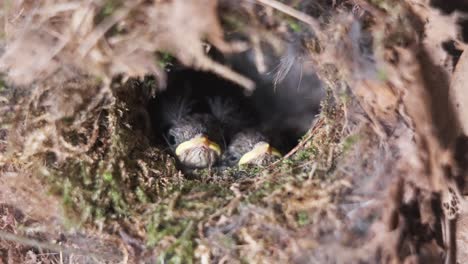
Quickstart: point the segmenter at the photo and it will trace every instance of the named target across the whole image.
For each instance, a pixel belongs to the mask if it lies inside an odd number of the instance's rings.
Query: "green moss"
[[[352,100],[352,99],[351,95],[347,92],[345,91],[341,91],[339,94],[339,96],[341,103],[346,104]]]
[[[122,195],[122,194],[119,190],[115,188],[109,192],[111,197],[112,205],[111,205],[114,210],[118,213],[122,215],[127,215],[129,207],[128,206]]]
[[[69,206],[72,204],[71,189],[72,187],[70,182],[67,178],[64,182],[63,187],[62,202],[64,206]]]
[[[307,212],[303,211],[301,211],[297,213],[297,217],[296,220],[299,226],[304,226],[309,224],[310,222],[310,220]]]
[[[57,167],[48,168],[50,172],[44,175],[50,187],[52,193],[62,196],[65,213],[72,219],[79,219],[81,223],[103,222],[119,220],[125,217],[137,215],[140,208],[146,208],[158,199],[158,195],[162,195],[159,182],[162,177],[172,177],[176,172],[173,161],[160,151],[150,147],[147,141],[135,135],[128,125],[133,107],[141,107],[141,102],[134,99],[139,93],[132,90],[133,86],[122,89],[129,94],[121,97],[129,101],[117,100],[112,109],[101,111],[98,116],[89,116],[90,120],[98,120],[100,129],[97,141],[88,152],[69,157]],[[79,141],[84,137],[77,137],[76,133],[71,131],[66,140],[75,145],[87,143]],[[71,121],[66,122],[61,120],[63,126]],[[142,86],[136,86],[136,90]],[[167,186],[171,186],[170,181]]]
[[[108,172],[105,172],[102,176],[102,177],[104,180],[104,181],[108,182],[112,182],[113,178],[112,173],[107,171]]]
[[[377,76],[378,74],[378,78],[380,81],[384,81],[384,82],[388,80],[388,76],[384,69],[378,69]]]
[[[106,0],[104,3],[104,4],[98,13],[96,14],[95,19],[95,23],[98,24],[104,20],[106,18],[112,15],[118,8],[122,6],[122,0]]]
[[[189,222],[192,222],[188,219],[182,219],[179,221],[174,221],[174,219],[167,214],[168,206],[161,205],[156,211],[152,219],[147,226],[147,241],[146,243],[148,247],[153,247],[164,238],[168,236],[181,237]]]
[[[318,151],[315,146],[309,146],[298,151],[294,156],[294,161],[292,162],[295,162],[300,161],[298,162],[304,161],[308,161],[315,157],[318,153]]]
[[[194,221],[188,221],[188,223],[185,223],[183,232],[165,253],[166,256],[171,256],[167,260],[168,263],[193,263],[194,251],[196,244],[194,240],[195,232]]]
[[[302,32],[303,30],[301,26],[298,21],[295,20],[291,18],[289,18],[285,20],[290,28],[295,32],[298,33]]]
[[[101,15],[105,17],[108,16],[112,15],[117,8],[118,4],[117,5],[117,1],[107,1],[103,8],[102,7]]]
[[[7,87],[6,83],[4,79],[4,75],[0,73],[0,93],[4,92],[5,91]],[[0,33],[1,34],[1,31]],[[1,39],[1,36],[0,37]]]
[[[290,159],[283,159],[282,162],[282,164],[287,165],[293,165],[294,164],[294,160]]]
[[[247,199],[246,199],[248,203],[257,204],[261,202],[262,202],[263,198],[270,194],[276,190],[282,187],[282,183],[275,182],[265,181],[260,187],[255,190],[250,192],[247,196]]]
[[[343,152],[345,153],[350,150],[351,150],[354,145],[360,140],[360,136],[358,135],[350,135],[344,139],[343,144],[342,142]]]
[[[94,17],[94,24],[97,25],[101,23],[108,18],[115,14],[116,11],[123,6],[123,0],[106,0],[101,8]],[[105,34],[107,36],[111,36],[116,35],[122,32],[122,29],[117,25],[119,24],[114,24],[109,28]],[[101,77],[95,77],[101,79],[103,78]]]
[[[161,68],[165,68],[174,64],[175,62],[175,57],[170,54],[171,53],[163,52],[157,52],[157,57],[156,55],[157,61],[157,63]]]
[[[243,166],[238,167],[238,171],[241,172],[245,173],[243,174],[252,177],[254,177],[260,174],[264,168],[263,168],[259,166],[247,164],[245,165],[241,165]]]
[[[147,239],[146,243],[148,247],[155,247],[162,241],[170,237],[177,239],[167,247],[162,249],[162,254],[160,258],[160,263],[193,263],[194,251],[196,247],[195,238],[197,234],[196,227],[200,221],[204,221],[208,217],[227,204],[233,197],[232,191],[229,190],[229,186],[225,186],[214,183],[205,183],[197,181],[187,181],[180,185],[175,185],[171,187],[151,215],[150,220],[146,226],[147,235]]]
[[[137,187],[136,190],[136,195],[138,199],[138,201],[145,204],[150,202],[150,200],[149,198],[146,194],[141,187]]]

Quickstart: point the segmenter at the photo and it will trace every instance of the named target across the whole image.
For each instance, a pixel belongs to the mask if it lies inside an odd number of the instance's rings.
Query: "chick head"
[[[218,128],[215,127],[211,118],[198,115],[192,115],[180,120],[169,129],[167,133],[166,140],[180,162],[185,166],[191,168],[204,168],[213,166],[217,161],[221,155],[221,148],[217,141],[217,132]]]

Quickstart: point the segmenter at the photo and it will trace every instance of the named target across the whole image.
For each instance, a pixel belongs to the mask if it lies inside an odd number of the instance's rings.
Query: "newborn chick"
[[[190,107],[183,100],[171,105],[164,110],[168,111],[167,121],[171,124],[165,136],[167,143],[182,165],[188,168],[204,168],[213,166],[217,161],[221,155],[221,148],[217,142],[220,142],[222,135],[220,128],[215,118],[209,114],[201,113],[190,113]]]
[[[279,151],[273,147],[271,147],[266,138],[261,132],[253,129],[246,129],[234,135],[222,159],[224,164],[228,166],[240,165],[239,166],[250,164],[261,166],[265,166],[274,161],[282,157]]]

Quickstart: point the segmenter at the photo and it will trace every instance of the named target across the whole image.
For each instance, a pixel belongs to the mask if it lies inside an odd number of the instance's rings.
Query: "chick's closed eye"
[[[170,134],[166,137],[166,139],[167,143],[171,146],[174,147],[176,144],[176,139],[174,135]]]

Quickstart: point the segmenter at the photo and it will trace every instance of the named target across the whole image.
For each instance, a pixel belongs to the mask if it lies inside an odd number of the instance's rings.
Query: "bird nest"
[[[0,110],[0,261],[9,263],[68,262],[72,263],[209,262],[309,263],[445,261],[462,263],[468,254],[464,251],[463,226],[456,228],[458,219],[463,219],[467,154],[465,96],[462,90],[466,61],[463,39],[457,28],[458,14],[448,16],[436,11],[438,7],[461,8],[437,3],[435,8],[425,1],[287,1],[280,2],[266,0],[233,2],[209,0],[135,1],[95,1],[87,3],[60,1],[7,1],[1,4],[0,67]],[[195,96],[246,99],[261,123],[278,133],[276,137],[286,140],[282,158],[266,165],[211,167],[187,172],[168,148],[159,127],[165,95],[191,87]]]

